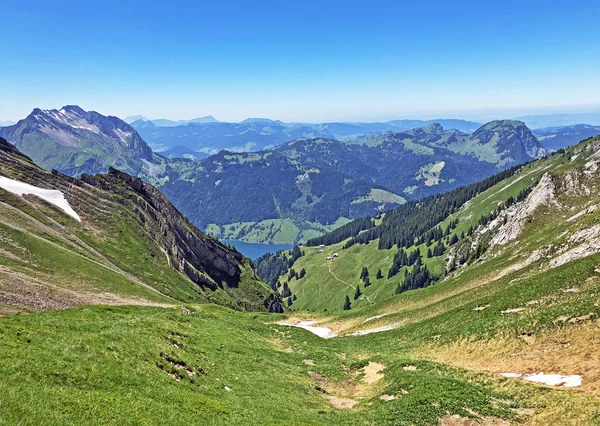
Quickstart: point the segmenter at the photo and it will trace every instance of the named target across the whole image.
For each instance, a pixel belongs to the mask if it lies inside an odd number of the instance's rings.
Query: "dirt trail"
[[[350,289],[355,290],[355,287],[351,284],[347,282],[342,280],[335,275],[331,269],[331,263],[328,263],[328,269],[330,274],[338,281],[348,286]]]

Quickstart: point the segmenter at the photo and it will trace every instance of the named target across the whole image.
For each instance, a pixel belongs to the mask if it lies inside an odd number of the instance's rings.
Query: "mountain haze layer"
[[[396,120],[383,123],[356,123],[346,122],[313,124],[305,123],[289,123],[263,118],[251,118],[238,123],[218,122],[210,117],[200,119],[170,123],[168,120],[136,121],[131,124],[154,149],[161,152],[176,149],[187,149],[186,153],[198,159],[214,154],[222,150],[241,152],[257,151],[284,143],[296,138],[331,138],[341,140],[348,140],[365,134],[395,132],[437,123],[449,129],[471,132],[480,127],[479,123],[460,120],[445,119],[422,121],[424,120]]]
[[[577,124],[577,125],[553,127],[538,129],[534,130],[534,133],[543,146],[549,150],[553,151],[577,144],[580,140],[595,136],[600,135],[600,125],[593,126],[586,124]]]

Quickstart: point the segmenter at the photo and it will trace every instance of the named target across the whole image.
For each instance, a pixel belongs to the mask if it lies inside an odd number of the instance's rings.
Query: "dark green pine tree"
[[[431,248],[428,248],[427,253],[427,258],[431,258],[432,256],[432,252]]]
[[[283,298],[291,296],[291,291],[289,287],[287,282],[286,281],[283,285],[283,290],[281,294],[281,295]]]
[[[296,278],[296,272],[292,267],[291,269],[288,276],[288,281],[291,281],[295,276]]]
[[[296,294],[293,294],[292,299],[294,301],[298,300],[297,299],[297,298]]]
[[[343,307],[343,310],[349,310],[351,309],[351,305],[350,300],[348,295],[346,295],[345,300]]]
[[[288,297],[287,306],[290,307],[291,307],[293,303],[291,296],[289,299]]]
[[[305,268],[302,268],[298,276],[298,279],[302,279],[306,274]]]
[[[381,269],[378,269],[376,276],[376,279],[380,280],[379,279],[383,278],[383,275]]]
[[[365,288],[369,286],[370,285],[371,285],[369,277],[367,277],[369,276],[365,277],[363,281],[364,285]]]
[[[356,289],[354,296],[354,300],[356,300],[360,297],[362,293],[361,292],[359,284],[358,286],[357,284]]]
[[[365,266],[364,265],[361,271],[360,278],[362,281],[364,278],[369,276],[368,268]]]

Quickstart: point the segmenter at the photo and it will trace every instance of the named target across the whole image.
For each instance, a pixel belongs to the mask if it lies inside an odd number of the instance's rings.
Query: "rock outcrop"
[[[490,246],[502,245],[514,240],[518,237],[533,212],[539,207],[543,205],[549,205],[560,206],[556,200],[555,189],[555,184],[549,173],[543,175],[538,184],[531,192],[525,201],[510,207],[488,225],[488,229],[496,229],[495,234],[490,241]],[[500,225],[503,221],[504,224]]]
[[[238,252],[202,232],[175,208],[168,198],[153,186],[135,177],[111,168],[107,174],[82,175],[81,179],[70,177],[54,169],[50,174],[38,167],[14,146],[0,137],[0,174],[40,188],[59,190],[81,218],[81,223],[61,225],[50,219],[56,228],[49,227],[47,231],[68,240],[78,240],[77,250],[88,253],[95,263],[99,260],[109,268],[139,283],[144,285],[146,262],[160,262],[188,278],[193,292],[206,295],[205,299],[218,302],[237,309],[283,311],[278,296],[259,279],[253,269],[251,261]],[[106,243],[102,235],[109,235],[108,241],[114,242],[113,229],[119,229],[120,220],[124,220],[131,232],[129,244],[134,243],[138,256],[135,265],[124,264],[121,259],[115,259],[101,252]],[[92,240],[84,242],[76,237],[80,231],[92,236]],[[176,297],[177,291],[166,291],[170,297]],[[216,292],[220,293],[214,298],[210,296]]]

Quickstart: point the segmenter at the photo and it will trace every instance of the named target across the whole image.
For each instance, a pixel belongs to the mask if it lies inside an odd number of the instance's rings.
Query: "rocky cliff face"
[[[66,245],[67,249],[81,253],[95,263],[102,263],[108,268],[140,284],[157,289],[170,297],[184,301],[214,301],[237,309],[283,311],[279,299],[255,274],[251,262],[235,250],[204,234],[188,221],[159,190],[137,178],[111,168],[108,174],[84,175],[79,179],[67,176],[55,170],[49,173],[39,168],[7,141],[0,137],[0,175],[41,188],[61,191],[67,201],[81,218],[81,222],[68,221],[60,224],[57,219],[49,218],[43,232],[52,234]],[[49,211],[44,207],[33,214],[39,204],[35,203],[23,210],[22,204],[13,205],[36,223]],[[26,232],[37,234],[38,224]],[[122,241],[116,234],[126,234],[128,239]],[[180,288],[170,288],[178,280]],[[172,279],[165,275],[165,271],[174,274]],[[58,212],[58,219],[64,221],[62,215]],[[81,234],[86,236],[84,240],[79,239]],[[28,229],[23,224],[18,229]]]
[[[160,244],[168,256],[173,267],[185,274],[198,285],[214,290],[218,287],[237,287],[240,280],[240,264],[246,260],[239,252],[229,249],[218,241],[203,234],[186,219],[159,190],[137,178],[110,167],[108,175],[82,175],[83,182],[120,195],[122,201],[138,218],[147,233]]]
[[[597,223],[597,212],[600,207],[598,202],[600,169],[600,138],[589,140],[569,149],[563,156],[563,161],[536,167],[538,172],[544,172],[536,183],[531,186],[529,194],[523,200],[506,207],[499,206],[496,216],[490,221],[477,227],[470,242],[471,251],[479,246],[484,248],[480,261],[484,261],[501,256],[507,251],[516,250],[513,264],[498,271],[497,278],[537,263],[540,270],[547,270],[598,253],[600,249],[600,227]],[[451,249],[447,258],[448,265],[454,263],[456,251],[462,248],[458,245]],[[524,175],[515,181],[532,178]],[[545,229],[547,233],[541,233],[539,229]],[[531,235],[538,236],[532,240]]]

